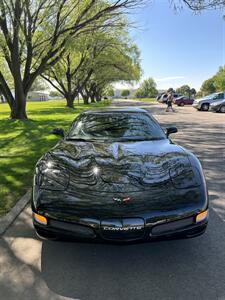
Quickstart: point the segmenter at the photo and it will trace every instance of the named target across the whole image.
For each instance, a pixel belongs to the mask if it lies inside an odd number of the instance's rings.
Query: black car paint
[[[49,237],[61,235],[67,235],[96,240],[98,239],[118,241],[143,240],[165,237],[195,236],[203,233],[206,227],[207,220],[199,224],[195,224],[195,216],[208,208],[208,194],[203,172],[198,159],[191,153],[166,139],[151,141],[103,142],[99,141],[91,142],[62,140],[51,150],[40,159],[35,169],[32,206],[33,211],[48,218],[49,222],[48,226],[43,226],[34,221],[35,228],[41,235]],[[127,219],[136,224],[137,220],[143,220],[144,227],[136,231],[131,228],[126,231],[125,224]],[[166,224],[175,224],[175,229],[159,234],[154,234],[154,227]],[[184,220],[192,221],[179,229],[176,224]],[[121,222],[122,230],[118,229],[113,232],[112,227],[116,226],[116,222]],[[111,221],[111,230],[106,230],[102,224]],[[125,203],[118,203],[115,199],[129,198],[129,202]]]

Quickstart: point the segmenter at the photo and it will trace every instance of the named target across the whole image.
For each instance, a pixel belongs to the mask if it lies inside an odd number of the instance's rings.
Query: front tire
[[[204,103],[203,105],[202,103],[201,110],[204,111],[208,111],[209,109],[209,104],[208,103]]]
[[[179,106],[183,106],[182,107],[185,105],[184,102],[181,102]]]

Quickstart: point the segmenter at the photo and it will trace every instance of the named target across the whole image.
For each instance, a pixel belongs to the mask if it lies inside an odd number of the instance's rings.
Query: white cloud
[[[186,77],[182,76],[168,76],[170,77],[156,78],[155,81],[158,82],[164,82],[176,80],[183,79]]]

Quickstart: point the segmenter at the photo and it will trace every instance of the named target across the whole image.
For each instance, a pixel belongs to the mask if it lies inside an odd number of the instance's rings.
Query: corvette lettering
[[[114,231],[128,231],[137,230],[141,230],[144,228],[141,226],[142,227],[138,226],[132,226],[130,227],[103,227],[103,230]]]

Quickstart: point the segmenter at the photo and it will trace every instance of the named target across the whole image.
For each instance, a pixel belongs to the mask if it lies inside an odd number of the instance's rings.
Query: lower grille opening
[[[184,229],[189,226],[193,224],[194,218],[192,217],[190,218],[189,218],[181,220],[170,222],[164,224],[156,225],[156,226],[152,228],[151,233],[152,237],[153,235],[157,235],[166,234],[180,229]]]
[[[54,220],[50,220],[49,224],[52,228],[64,231],[67,231],[76,235],[80,237],[89,238],[95,238],[96,236],[96,235],[93,229],[86,226],[83,226],[78,224],[70,223]]]
[[[141,239],[144,237],[145,231],[144,220],[140,218],[124,218],[122,219],[110,219],[102,220],[101,225],[101,234],[104,239],[113,240],[132,240]]]

